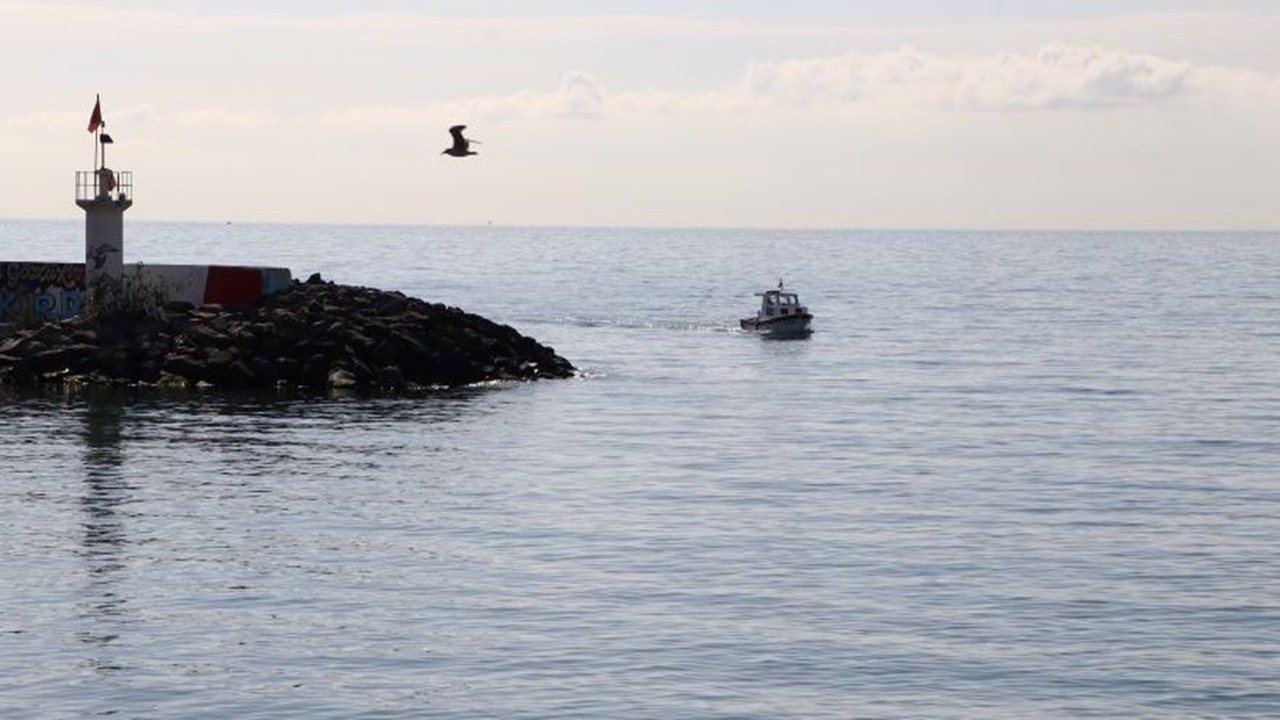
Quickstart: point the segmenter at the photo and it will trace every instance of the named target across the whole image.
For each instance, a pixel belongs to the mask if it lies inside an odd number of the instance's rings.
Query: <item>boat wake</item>
[[[696,320],[692,321],[645,317],[564,316],[556,319],[539,318],[535,320],[530,317],[529,322],[539,322],[585,328],[597,328],[631,330],[660,330],[680,332],[700,332],[733,333],[742,332],[739,328],[723,321],[705,320]]]

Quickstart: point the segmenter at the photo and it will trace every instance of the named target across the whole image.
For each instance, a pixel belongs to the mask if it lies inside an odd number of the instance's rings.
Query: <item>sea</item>
[[[180,391],[133,388],[0,390],[0,717],[9,718],[1269,718],[1280,717],[1280,235],[1274,232],[1040,232],[458,227],[127,222],[125,262],[279,265],[337,282],[393,290],[486,316],[553,347],[580,369],[577,378],[410,394]],[[0,221],[2,259],[71,261],[83,256],[82,221]],[[816,316],[808,338],[772,341],[738,329],[764,290],[784,282]]]

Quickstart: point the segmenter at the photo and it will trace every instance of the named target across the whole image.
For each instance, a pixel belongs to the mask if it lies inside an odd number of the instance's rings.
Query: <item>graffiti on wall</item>
[[[183,265],[144,265],[140,263],[124,268],[126,287],[131,279],[144,289],[155,289],[164,301],[186,301],[196,305],[211,302],[230,304],[255,303],[264,296],[288,288],[292,281],[289,269],[228,266]],[[30,322],[65,319],[80,314],[84,304],[86,268],[84,263],[0,262],[0,322]]]
[[[77,315],[81,309],[84,297],[85,265],[80,263],[0,262],[0,321],[23,321],[63,319]]]

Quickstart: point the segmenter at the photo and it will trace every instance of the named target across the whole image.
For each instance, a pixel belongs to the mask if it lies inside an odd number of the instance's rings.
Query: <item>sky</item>
[[[85,130],[96,95],[113,142],[106,164],[134,174],[133,220],[267,222],[920,229],[1279,229],[1280,220],[1280,4],[1270,0],[733,0],[449,0],[192,0],[179,4],[150,0],[0,0],[0,156],[6,166],[0,218],[76,218],[74,172],[93,168],[93,136]],[[480,154],[463,159],[442,155],[452,124],[466,124]]]

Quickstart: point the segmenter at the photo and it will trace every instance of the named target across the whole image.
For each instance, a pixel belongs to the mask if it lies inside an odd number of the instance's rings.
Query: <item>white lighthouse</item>
[[[99,102],[95,102],[88,129],[94,136],[94,170],[76,172],[76,204],[85,211],[85,283],[86,295],[90,308],[100,310],[113,306],[119,298],[123,280],[123,214],[132,204],[132,177],[129,171],[114,171],[107,167],[105,159],[106,146],[113,143],[112,137],[101,130],[104,126]]]

